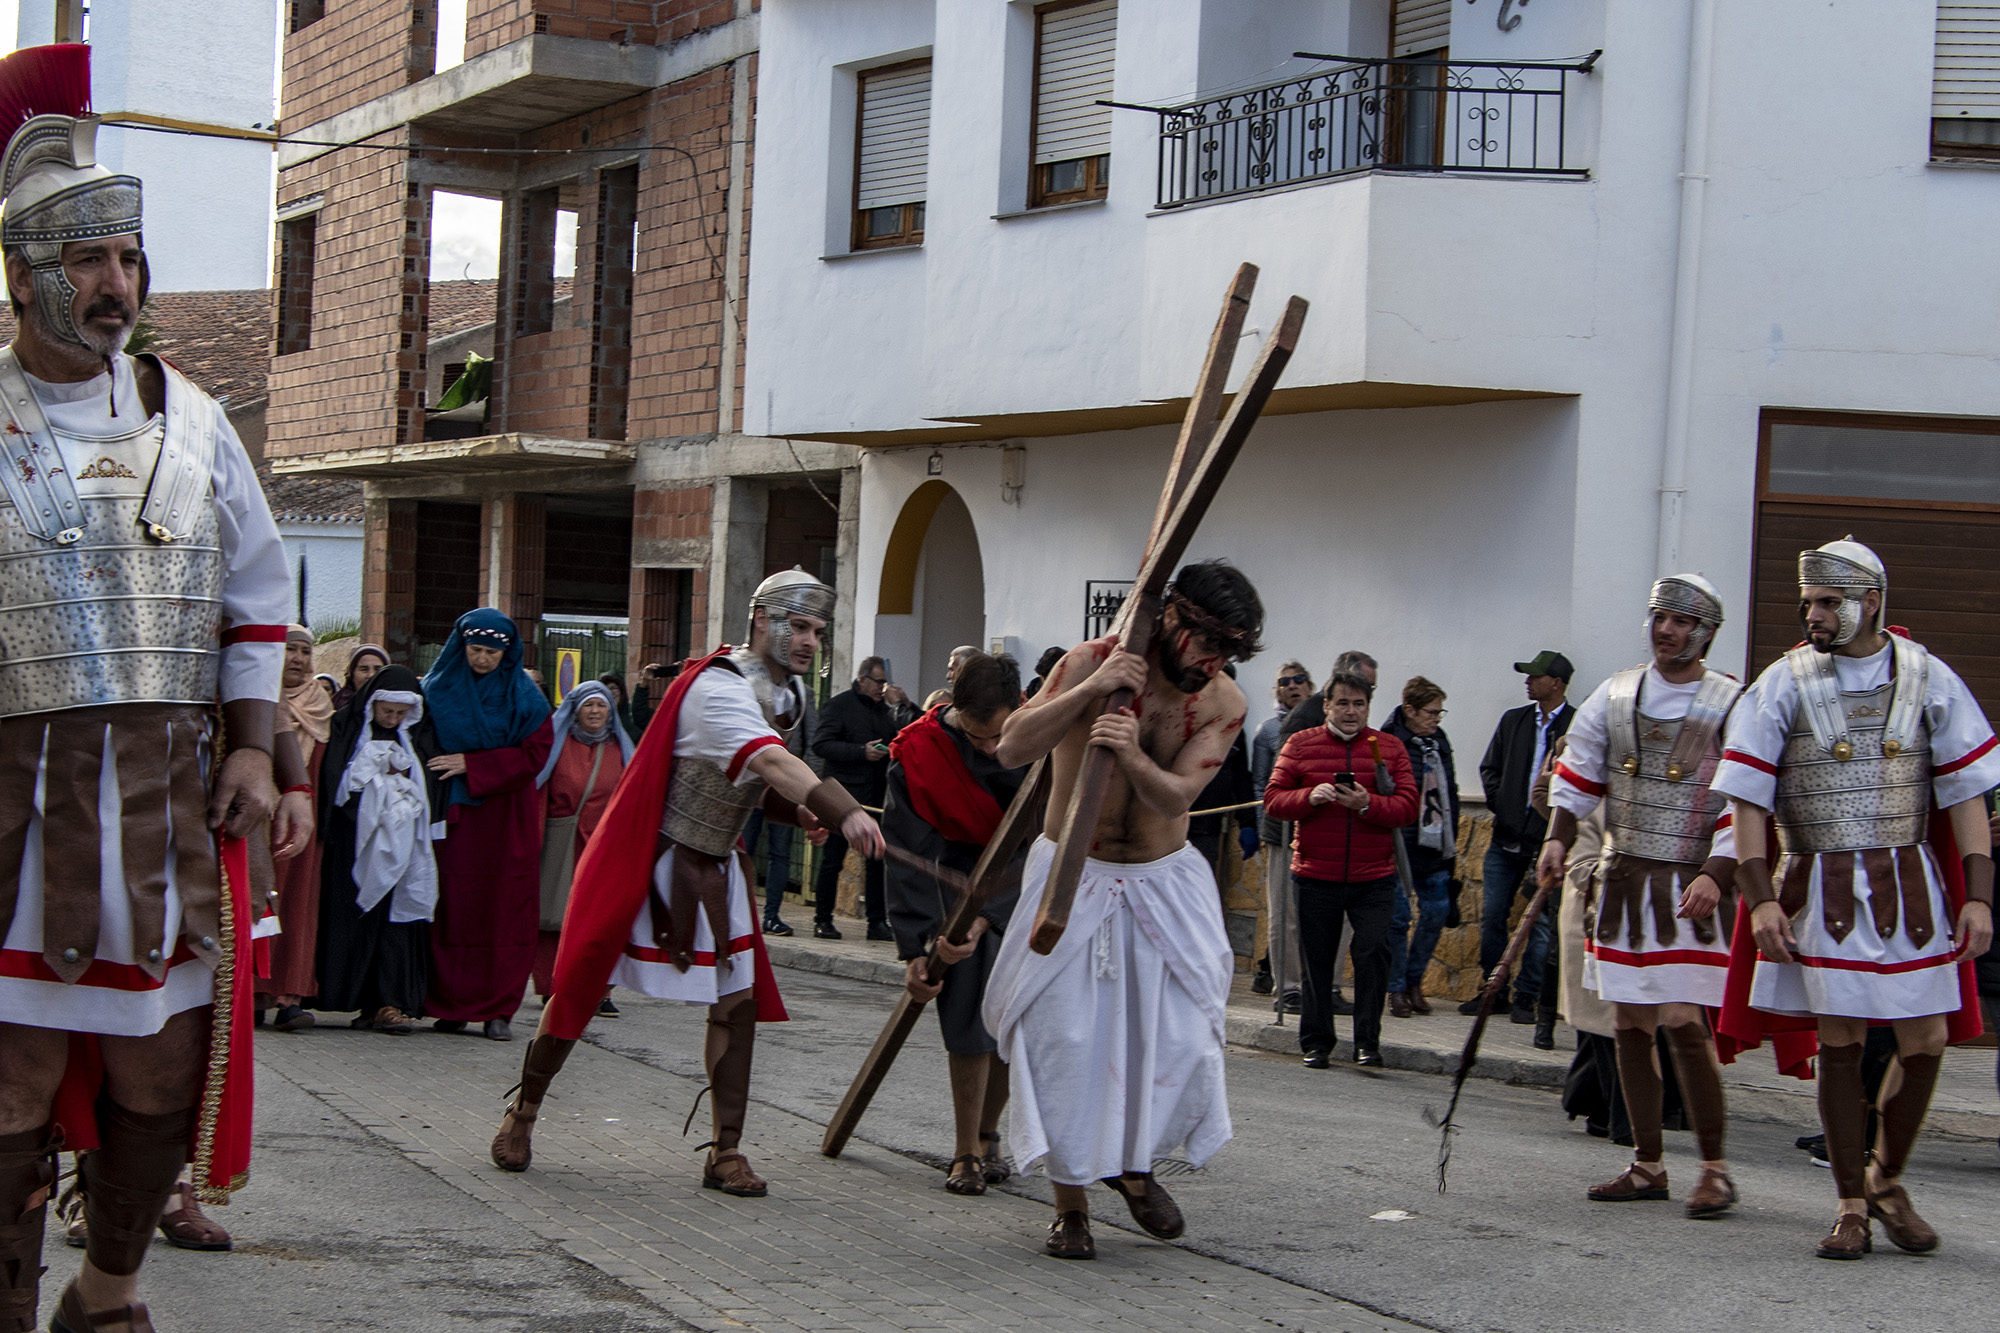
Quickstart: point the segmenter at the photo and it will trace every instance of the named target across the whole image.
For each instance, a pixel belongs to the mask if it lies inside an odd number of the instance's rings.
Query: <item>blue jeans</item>
[[[762,810],[753,810],[743,832],[743,845],[751,851],[754,864],[757,841],[760,833],[765,835],[766,859],[764,917],[768,920],[778,919],[789,877],[793,826],[765,820]]]
[[[1414,938],[1410,934],[1410,908],[1408,898],[1399,892],[1391,921],[1389,987],[1390,992],[1419,990],[1441,935],[1450,905],[1449,882],[1452,868],[1447,864],[1430,873],[1417,875],[1415,886],[1418,903],[1418,918]]]
[[[1536,857],[1532,854],[1489,847],[1483,863],[1483,893],[1480,952],[1482,976],[1489,975],[1505,953],[1509,934],[1508,921],[1516,893],[1534,891],[1529,877]],[[1545,910],[1538,918],[1512,977],[1514,1003],[1533,1007],[1538,999],[1553,938],[1552,912]]]

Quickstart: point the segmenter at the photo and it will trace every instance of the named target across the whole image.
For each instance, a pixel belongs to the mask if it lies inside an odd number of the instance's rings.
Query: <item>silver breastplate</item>
[[[756,777],[734,784],[722,767],[711,760],[681,755],[673,760],[661,832],[677,843],[709,856],[724,857],[733,849],[752,811],[761,806],[768,784]],[[775,711],[776,689],[761,661],[740,650],[730,656],[728,665],[714,664],[708,670],[735,670],[750,682],[766,722],[785,739],[785,749],[803,758],[806,709],[784,717],[784,727]]]
[[[1910,694],[1922,691],[1925,681],[1915,681],[1899,649],[1896,681],[1860,696],[1840,693],[1830,658],[1799,663],[1815,676],[1800,680],[1800,703],[1778,763],[1778,794],[1774,813],[1786,854],[1865,850],[1871,847],[1915,847],[1930,830],[1930,735],[1918,704],[1913,727],[1891,728],[1910,714]],[[1898,710],[1897,690],[1908,685],[1902,704]]]
[[[1647,669],[1636,668],[1614,676],[1607,701],[1607,794],[1605,810],[1607,848],[1623,855],[1668,862],[1697,863],[1707,859],[1716,821],[1727,801],[1709,787],[1720,760],[1722,726],[1741,688],[1722,673],[1709,671],[1683,719],[1665,722],[1639,712],[1639,690]]]
[[[173,475],[150,487],[163,460],[163,426],[159,417],[131,432],[108,438],[51,436],[72,484],[70,526],[55,537],[41,535],[21,514],[13,485],[0,494],[0,717],[108,703],[155,702],[212,705],[216,699],[224,570],[218,514],[208,483],[213,450],[190,459],[188,449],[166,450]],[[188,473],[199,474],[199,494],[175,498],[174,530],[148,521],[162,491],[187,491]]]

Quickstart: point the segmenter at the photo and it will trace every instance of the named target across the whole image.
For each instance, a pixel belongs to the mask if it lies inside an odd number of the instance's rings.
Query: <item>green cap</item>
[[[1515,670],[1526,675],[1546,675],[1556,677],[1566,682],[1572,679],[1574,672],[1573,665],[1566,656],[1554,650],[1542,650],[1532,660],[1514,663]]]

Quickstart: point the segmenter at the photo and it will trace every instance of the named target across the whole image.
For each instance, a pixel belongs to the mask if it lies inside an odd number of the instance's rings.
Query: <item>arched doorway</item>
[[[943,687],[950,651],[960,644],[985,645],[983,565],[972,517],[962,498],[945,482],[930,479],[911,494],[900,511],[884,554],[875,637],[876,652],[889,660],[891,675],[919,704],[930,692]]]

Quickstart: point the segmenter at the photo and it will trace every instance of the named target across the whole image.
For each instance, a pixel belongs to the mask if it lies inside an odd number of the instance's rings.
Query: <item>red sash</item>
[[[957,746],[940,721],[945,706],[938,707],[903,729],[890,745],[891,758],[902,766],[913,812],[948,840],[982,846],[990,841],[1004,814],[1001,806],[985,786],[968,771]]]

